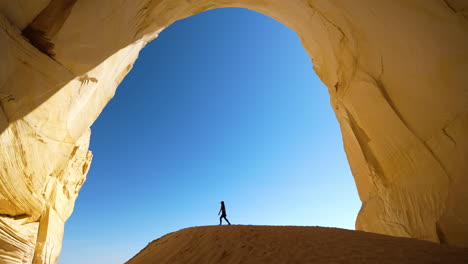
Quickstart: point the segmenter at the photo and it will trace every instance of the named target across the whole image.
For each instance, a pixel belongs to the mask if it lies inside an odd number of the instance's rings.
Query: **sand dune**
[[[210,226],[187,228],[164,236],[154,241],[125,264],[201,263],[205,264],[214,263],[253,263],[257,264],[268,263],[427,263],[468,263],[468,249],[448,246],[424,241],[335,228],[292,226],[253,226],[234,225],[230,226]]]

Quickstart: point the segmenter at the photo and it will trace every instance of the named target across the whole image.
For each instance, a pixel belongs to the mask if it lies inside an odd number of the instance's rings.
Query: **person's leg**
[[[219,225],[222,225],[222,217],[224,216],[220,216],[219,222],[220,221]]]
[[[225,215],[224,218],[229,225],[231,225],[229,221],[226,217]]]

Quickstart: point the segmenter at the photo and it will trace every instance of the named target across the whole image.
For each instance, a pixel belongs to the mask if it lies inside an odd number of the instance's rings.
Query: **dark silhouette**
[[[220,217],[220,224],[218,225],[222,225],[222,218],[224,218],[226,222],[230,225],[231,225],[229,221],[226,217],[227,216],[225,207],[224,202],[225,201],[221,201],[221,207],[219,212],[218,213],[219,216],[221,212],[222,213]]]

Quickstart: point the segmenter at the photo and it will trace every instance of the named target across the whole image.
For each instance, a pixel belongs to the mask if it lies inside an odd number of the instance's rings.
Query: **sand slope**
[[[164,236],[152,242],[125,264],[201,263],[205,264],[214,263],[253,263],[257,264],[266,263],[448,263],[468,263],[468,249],[452,247],[429,242],[406,238],[401,238],[358,231],[354,231],[335,228],[288,226],[251,226],[234,225],[230,226],[210,226],[187,228]]]

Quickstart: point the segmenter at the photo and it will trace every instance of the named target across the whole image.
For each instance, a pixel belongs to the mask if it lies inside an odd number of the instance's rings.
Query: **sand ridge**
[[[266,263],[445,263],[468,263],[468,249],[449,246],[425,241],[336,228],[293,226],[268,226],[233,225],[229,226],[208,226],[187,228],[166,235],[152,242],[125,264],[202,263],[253,263],[257,264]]]

